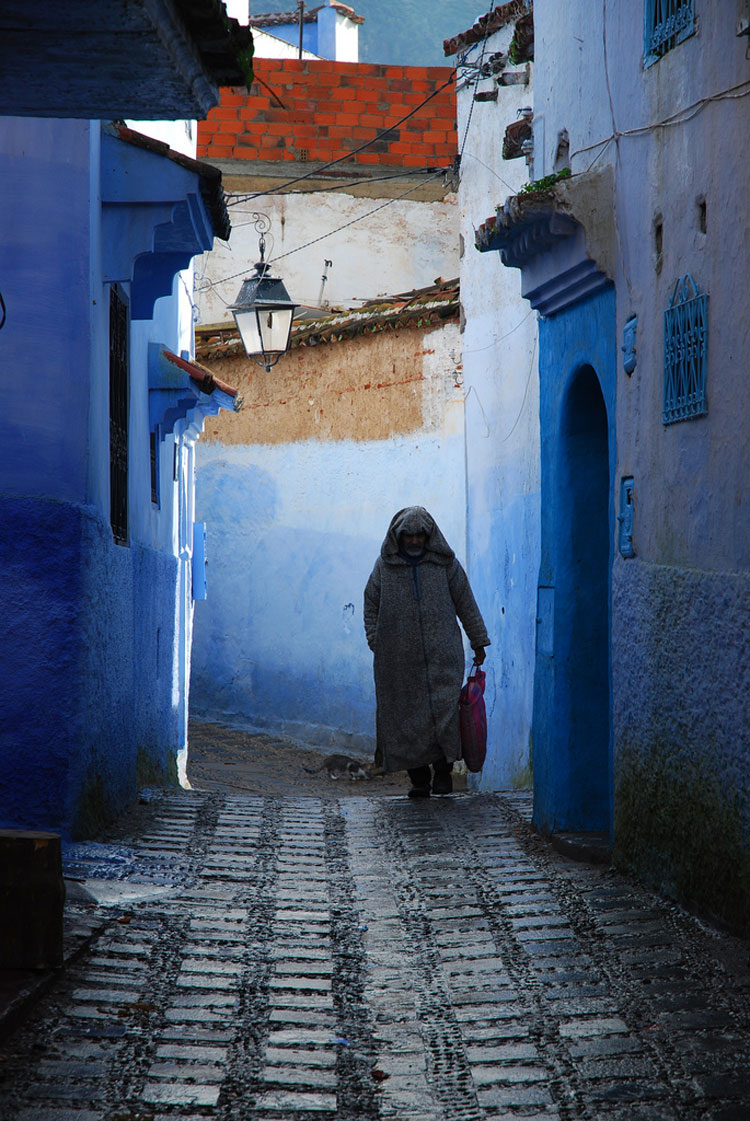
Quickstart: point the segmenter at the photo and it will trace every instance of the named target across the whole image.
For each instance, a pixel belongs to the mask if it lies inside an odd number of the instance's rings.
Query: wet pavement
[[[101,931],[0,1047],[0,1118],[4,1121],[157,1121],[216,1118],[225,1121],[370,1121],[480,1121],[485,1118],[612,1119],[623,1121],[746,1121],[750,1116],[750,949],[603,867],[577,863],[556,852],[528,827],[529,795],[461,795],[413,803],[404,798],[281,798],[176,791],[157,798],[146,828],[112,846],[68,852],[68,866],[87,882],[72,905]]]

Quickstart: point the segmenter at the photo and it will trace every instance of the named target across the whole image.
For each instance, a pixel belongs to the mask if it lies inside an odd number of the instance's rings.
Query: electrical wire
[[[526,313],[516,325],[500,337],[493,337],[492,341],[483,347],[463,350],[463,355],[474,354],[483,352],[488,349],[495,347],[519,329],[534,312],[533,308]]]
[[[321,241],[380,211],[392,203],[406,197],[420,188],[424,184],[420,183],[411,186],[402,193],[387,200],[379,206],[343,224],[334,230],[320,236],[294,249],[288,251],[272,259],[274,263]],[[430,178],[434,178],[444,173],[442,168]]]
[[[508,184],[497,172],[472,152],[467,153],[469,158],[474,160],[479,163],[504,185],[512,194],[515,194],[517,189]]]
[[[425,181],[410,186],[407,190],[398,195],[388,199],[378,207],[356,217],[336,228],[286,252],[268,260],[268,266],[330,237],[378,212],[394,202],[404,198],[421,187]],[[227,276],[215,281],[209,281],[207,286],[201,289],[202,292],[215,289],[216,285],[227,282],[245,274],[248,270],[244,269],[240,272]],[[444,168],[436,171],[427,180],[443,174]]]
[[[417,113],[430,101],[455,80],[456,72],[455,67],[449,78],[432,92],[420,103],[393,125],[382,131],[356,148],[333,160],[302,175],[276,186],[272,190],[258,192],[231,200],[226,205],[236,205],[241,202],[247,202],[259,197],[264,197],[269,194],[276,194],[295,184],[316,176],[327,169],[349,160],[395,130]]]
[[[600,149],[598,153],[586,168],[585,174],[591,171],[607,150],[609,144],[613,142],[615,138],[611,136]]]
[[[744,97],[750,95],[750,79],[718,93],[707,96],[667,117],[662,120],[633,128],[613,131],[610,135],[589,145],[584,146],[574,151],[571,156],[579,155],[611,142],[620,138],[645,135],[658,129],[667,128],[685,123],[692,119],[708,105],[719,101]]]
[[[271,190],[237,197],[226,204],[229,206],[240,205],[271,194],[276,195],[288,187],[318,175],[323,171],[348,160],[394,130],[417,113],[432,99],[455,80],[457,71],[455,67],[448,79],[396,123],[355,149],[332,161],[275,187]],[[401,193],[387,200],[379,206],[345,223],[340,226],[274,258],[269,258],[269,265],[320,242],[369,217],[395,202],[405,198],[423,185],[449,169],[441,167]],[[246,268],[241,271],[215,281],[211,280],[199,291],[203,292],[216,289],[216,285],[228,282],[245,274]],[[472,118],[474,102],[472,101],[461,147],[456,162],[459,166]],[[485,31],[478,67],[481,67],[489,34]],[[493,0],[488,15],[492,15],[497,0]],[[237,226],[244,226],[252,223],[241,223]]]
[[[614,101],[611,88],[608,57],[607,34],[607,0],[603,0],[602,17],[602,42],[604,73],[613,132],[615,140],[615,161],[619,168],[618,179],[621,175],[622,169],[621,163],[620,140],[615,119]],[[633,290],[630,278],[629,264],[621,229],[622,218],[619,213],[618,193],[615,187],[612,200],[615,234],[618,246],[620,263],[623,277],[625,281],[631,308],[633,305]],[[592,163],[592,167],[596,162],[596,158]]]
[[[192,291],[185,280],[183,273],[181,271],[178,275],[190,303],[191,309],[191,315],[193,323],[196,324],[200,322],[200,311],[193,299],[195,288],[195,284]]]
[[[538,338],[538,332],[535,332],[532,350],[530,366],[522,400],[516,420],[507,434],[498,442],[502,444],[508,441],[517,427],[523,413],[534,368]]]
[[[475,102],[472,98],[463,138],[458,155],[458,162],[459,166],[462,158],[468,135],[472,119]],[[486,30],[482,40],[482,47],[477,67],[478,81],[484,58],[489,32]],[[486,26],[489,27],[491,16],[495,7],[495,0],[492,0],[490,8],[486,16]]]
[[[517,427],[523,414],[533,373],[538,339],[538,333],[535,332],[531,354],[530,368],[527,377],[522,399],[517,416],[510,430],[498,443],[502,444],[508,441]],[[483,438],[489,438],[491,434],[490,426],[480,397],[476,387],[472,384],[464,396],[464,404],[466,404],[473,393],[477,400],[486,430]],[[474,352],[463,352],[465,354]]]

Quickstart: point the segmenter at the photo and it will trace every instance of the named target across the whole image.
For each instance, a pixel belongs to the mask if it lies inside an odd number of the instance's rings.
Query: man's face
[[[412,534],[404,533],[401,536],[401,543],[403,548],[409,552],[420,552],[426,546],[427,537],[425,533],[421,532]]]

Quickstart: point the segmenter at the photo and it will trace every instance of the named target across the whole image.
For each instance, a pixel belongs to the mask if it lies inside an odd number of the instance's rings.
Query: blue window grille
[[[706,384],[708,329],[708,295],[699,293],[693,278],[688,274],[676,282],[669,306],[664,315],[664,399],[663,422],[666,425],[698,416],[707,412]]]
[[[675,45],[695,33],[694,0],[645,0],[644,53],[644,62],[646,66],[653,64]]]

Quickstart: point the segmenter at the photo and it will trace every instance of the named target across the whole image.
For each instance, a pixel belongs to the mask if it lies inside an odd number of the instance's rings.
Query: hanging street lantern
[[[270,275],[270,265],[265,260],[265,239],[262,232],[259,240],[260,260],[255,266],[255,273],[244,281],[235,303],[231,307],[246,353],[268,372],[273,367],[282,355],[288,350],[293,318],[297,305],[291,299],[282,280]]]

